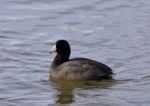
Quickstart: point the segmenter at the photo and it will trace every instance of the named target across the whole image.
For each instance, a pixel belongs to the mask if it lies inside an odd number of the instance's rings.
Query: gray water
[[[150,0],[0,0],[0,106],[149,106],[150,102],[150,20]],[[61,82],[49,80],[49,66],[53,60],[55,54],[49,54],[49,49],[57,39],[65,39],[69,41],[72,49],[71,58],[78,57],[84,57],[96,60],[105,63],[113,69],[115,74],[112,80],[92,81],[69,81]]]

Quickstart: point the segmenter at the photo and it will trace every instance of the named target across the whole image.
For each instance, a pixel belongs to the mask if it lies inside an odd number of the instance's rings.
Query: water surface
[[[150,17],[150,1],[146,0],[92,0],[87,2],[87,0],[0,0],[0,76],[0,106],[55,106],[61,105],[70,106],[99,106],[97,105],[106,106],[149,106],[150,102],[150,81],[150,55],[150,25],[149,21]],[[115,75],[113,80],[93,81],[68,81],[64,82],[54,81],[49,81],[49,66],[55,55],[49,55],[49,49],[57,39],[65,39],[70,42],[72,49],[71,58],[78,57],[84,57],[96,60],[104,63],[113,68]]]

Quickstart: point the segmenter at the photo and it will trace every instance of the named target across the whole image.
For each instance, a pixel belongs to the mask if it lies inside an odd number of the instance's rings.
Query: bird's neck
[[[67,55],[57,54],[56,57],[55,57],[51,67],[54,68],[56,68],[63,63],[69,60],[69,56],[71,55]]]

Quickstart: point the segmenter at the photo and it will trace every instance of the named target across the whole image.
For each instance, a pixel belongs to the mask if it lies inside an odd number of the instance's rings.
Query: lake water
[[[150,20],[150,0],[72,0],[0,0],[0,106],[149,106],[150,102]],[[114,71],[115,75],[112,80],[92,81],[53,81],[49,80],[49,66],[53,60],[55,54],[49,54],[49,49],[57,39],[65,39],[69,41],[72,49],[71,58],[78,57],[84,57],[96,60],[104,63],[111,67]]]

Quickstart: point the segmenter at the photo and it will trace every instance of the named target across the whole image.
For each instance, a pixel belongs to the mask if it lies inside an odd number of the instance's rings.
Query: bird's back
[[[56,68],[55,69],[51,69],[51,77],[58,79],[60,79],[65,80],[63,79],[70,80],[90,80],[94,79],[92,80],[100,79],[105,77],[109,77],[113,74],[112,69],[107,66],[106,65],[93,60],[88,59],[84,58],[74,58],[76,59],[72,59],[62,64]]]

